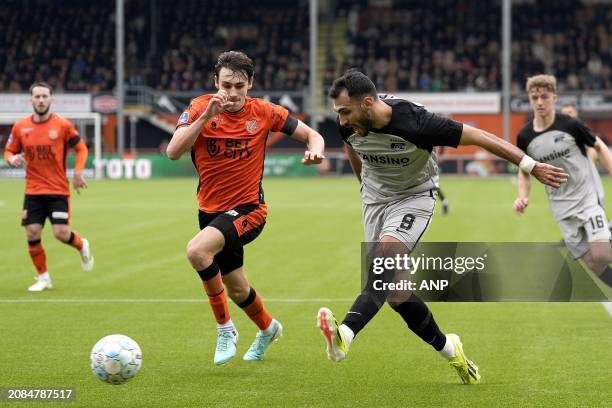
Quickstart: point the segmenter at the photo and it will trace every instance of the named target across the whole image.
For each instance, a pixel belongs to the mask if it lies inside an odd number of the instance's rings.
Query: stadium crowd
[[[343,0],[338,12],[339,18],[346,18],[348,26],[348,45],[344,67],[362,67],[367,76],[373,79],[378,87],[387,91],[404,90],[437,91],[472,90],[497,90],[501,88],[501,2],[431,0],[427,2],[415,0],[395,0],[392,7],[372,8],[365,0],[356,2]],[[560,82],[560,90],[573,90],[610,89],[612,85],[612,7],[608,4],[585,4],[576,1],[561,0],[552,2],[524,1],[512,6],[512,70],[514,90],[521,90],[526,76],[543,72],[555,73]]]
[[[127,83],[144,84],[160,90],[189,91],[210,88],[208,73],[218,52],[229,49],[242,49],[254,59],[257,69],[254,90],[300,90],[308,83],[308,1],[300,0],[288,7],[284,0],[260,0],[255,8],[248,0],[209,0],[205,8],[198,0],[152,1],[126,0],[125,66]],[[427,2],[408,0],[373,2],[365,0],[336,0],[332,18],[346,20],[345,55],[327,53],[326,84],[346,67],[360,67],[382,89],[389,91],[404,90],[423,91],[498,90],[501,85],[501,2],[431,0]],[[16,92],[26,90],[33,80],[47,80],[59,90],[95,92],[113,90],[115,55],[114,2],[95,0],[84,2],[73,0],[6,0],[0,22],[6,34],[0,49],[0,92]],[[556,73],[560,90],[612,89],[612,7],[604,3],[588,4],[567,0],[552,2],[522,1],[513,6],[512,72],[514,90],[520,90],[526,76],[539,72]]]

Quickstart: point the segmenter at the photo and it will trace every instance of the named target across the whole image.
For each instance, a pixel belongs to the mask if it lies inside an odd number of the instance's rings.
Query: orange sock
[[[245,301],[238,305],[245,311],[245,312],[249,317],[257,326],[260,330],[264,330],[268,328],[272,322],[272,318],[264,306],[262,298],[258,295],[252,287],[250,292]]]
[[[207,294],[213,313],[218,324],[222,324],[227,323],[230,319],[227,297],[226,297],[222,280],[221,275],[218,271],[218,266],[214,264],[205,271],[199,271],[201,276],[208,275],[206,280],[203,280],[203,285]],[[209,279],[210,273],[207,273],[208,269],[216,267],[217,273]]]
[[[43,247],[40,240],[36,240],[34,241],[28,241],[28,251],[35,267],[39,275],[47,272],[46,255]]]
[[[81,250],[83,246],[83,242],[80,236],[77,232],[73,231],[69,239],[66,243],[67,244],[75,248],[80,251]]]

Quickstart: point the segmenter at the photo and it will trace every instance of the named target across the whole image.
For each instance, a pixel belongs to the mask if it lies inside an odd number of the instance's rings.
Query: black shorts
[[[69,197],[62,195],[25,195],[24,200],[21,225],[25,226],[31,224],[40,224],[44,225],[47,216],[52,224],[62,224],[66,225],[70,223],[70,210]]]
[[[225,244],[223,249],[214,257],[220,269],[223,276],[243,266],[244,254],[243,246],[253,241],[261,232],[265,225],[267,214],[267,208],[265,204],[248,204],[239,206],[231,210],[220,213],[207,213],[200,210],[198,214],[199,224],[201,230],[208,226],[211,226],[219,230],[223,235],[225,239]]]

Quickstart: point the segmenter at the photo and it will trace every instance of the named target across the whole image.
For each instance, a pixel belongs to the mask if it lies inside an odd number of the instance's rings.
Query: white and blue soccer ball
[[[138,344],[134,340],[124,335],[118,334],[114,334],[103,337],[95,344],[91,352],[91,369],[98,379],[107,383],[116,385],[125,383],[136,375],[141,368],[142,360],[142,353]]]

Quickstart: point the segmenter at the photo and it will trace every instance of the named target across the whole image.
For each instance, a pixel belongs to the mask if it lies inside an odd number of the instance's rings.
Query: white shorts
[[[363,216],[366,242],[377,242],[381,240],[383,236],[390,236],[395,238],[406,244],[409,251],[412,251],[423,235],[428,227],[434,212],[436,201],[436,190],[430,190],[425,192],[409,196],[405,198],[391,202],[375,204],[363,204]]]
[[[589,242],[610,240],[611,234],[608,225],[608,220],[603,208],[598,205],[592,205],[577,214],[558,220],[557,221],[563,235],[564,240],[567,247],[575,259],[581,258],[589,251],[590,247]]]

